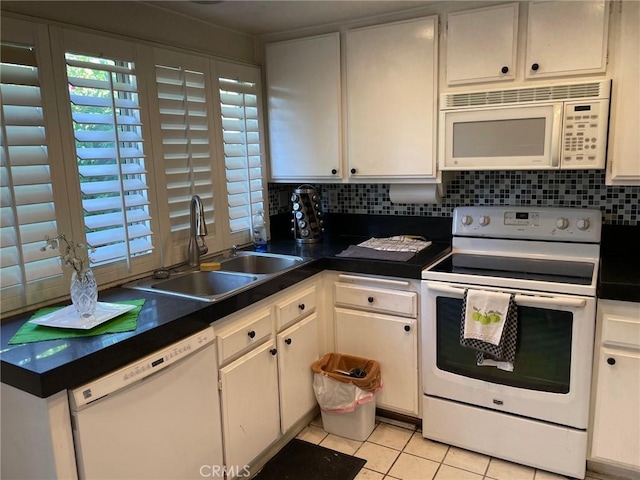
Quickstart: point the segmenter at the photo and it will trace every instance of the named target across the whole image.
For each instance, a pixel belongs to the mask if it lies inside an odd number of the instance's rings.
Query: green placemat
[[[117,333],[135,330],[137,327],[137,319],[145,300],[140,298],[139,300],[132,300],[113,302],[118,304],[137,305],[134,309],[99,325],[89,330],[60,328],[50,327],[25,322],[16,333],[7,343],[11,345],[58,339],[85,337],[100,335],[108,333]],[[65,307],[46,307],[37,311],[30,319],[33,319]]]

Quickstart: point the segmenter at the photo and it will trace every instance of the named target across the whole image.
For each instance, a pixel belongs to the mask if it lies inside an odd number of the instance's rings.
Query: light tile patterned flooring
[[[428,440],[422,437],[421,430],[413,425],[398,422],[380,417],[376,417],[376,427],[366,441],[362,442],[349,439],[328,433],[323,429],[322,420],[319,416],[298,435],[300,439],[367,460],[367,462],[355,480],[390,480],[394,479],[407,480],[566,480],[567,477],[521,465]],[[608,480],[600,475],[588,476],[585,480]]]

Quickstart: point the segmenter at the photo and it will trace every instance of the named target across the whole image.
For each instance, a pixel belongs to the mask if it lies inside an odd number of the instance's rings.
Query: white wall
[[[212,25],[158,8],[144,3],[128,1],[1,1],[2,14],[8,12],[60,22],[65,24],[85,27],[91,31],[107,32],[147,41],[178,47],[255,64],[254,53],[254,44],[252,36]]]

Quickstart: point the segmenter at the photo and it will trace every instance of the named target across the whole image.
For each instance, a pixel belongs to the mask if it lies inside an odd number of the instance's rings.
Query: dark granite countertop
[[[120,300],[145,298],[145,304],[138,318],[138,325],[135,331],[89,337],[11,345],[7,343],[22,324],[28,320],[33,312],[26,313],[3,321],[1,328],[0,357],[2,382],[43,398],[63,390],[73,388],[125,365],[201,330],[213,322],[281,291],[324,270],[333,270],[418,279],[423,268],[449,251],[449,242],[437,242],[407,262],[378,261],[342,258],[334,256],[352,244],[361,241],[362,237],[345,236],[315,244],[301,245],[292,240],[276,240],[268,243],[269,252],[300,255],[311,260],[300,267],[227,298],[211,303],[123,288],[113,288],[99,292],[99,301],[113,302]]]
[[[376,216],[376,221],[364,228],[364,215],[338,215],[328,225],[326,238],[318,244],[299,244],[284,235],[279,238],[276,234],[267,247],[273,253],[293,254],[309,258],[309,262],[300,267],[220,301],[211,303],[123,288],[113,288],[99,292],[99,300],[109,302],[121,300],[144,298],[146,302],[138,318],[138,325],[135,331],[89,337],[11,345],[7,343],[22,324],[28,320],[33,312],[26,313],[2,321],[0,337],[0,363],[2,382],[43,398],[63,390],[76,387],[178,341],[205,328],[213,322],[281,291],[324,270],[329,270],[407,278],[419,280],[423,269],[448,252],[450,248],[450,219],[432,219],[428,221],[421,217]],[[640,278],[639,257],[634,251],[640,243],[640,227],[607,227],[603,230],[602,253],[600,268],[599,298],[640,302]],[[386,236],[398,234],[412,234],[423,235],[434,242],[430,247],[406,262],[378,261],[337,257],[338,252],[371,236]],[[287,232],[288,214],[278,218],[272,218],[272,231]]]
[[[640,255],[638,251],[640,244],[640,226],[622,226],[604,225],[602,234],[600,267],[598,289],[598,298],[605,299],[635,302],[640,302]]]

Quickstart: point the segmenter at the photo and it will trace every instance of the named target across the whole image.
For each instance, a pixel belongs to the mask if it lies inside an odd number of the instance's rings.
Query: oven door
[[[582,429],[587,429],[595,322],[595,298],[489,287],[482,289],[514,293],[518,311],[518,336],[514,370],[509,372],[492,367],[476,365],[475,350],[460,346],[460,333],[462,314],[462,300],[466,288],[479,288],[478,286],[428,281],[422,281],[422,288],[422,365],[424,394]]]

